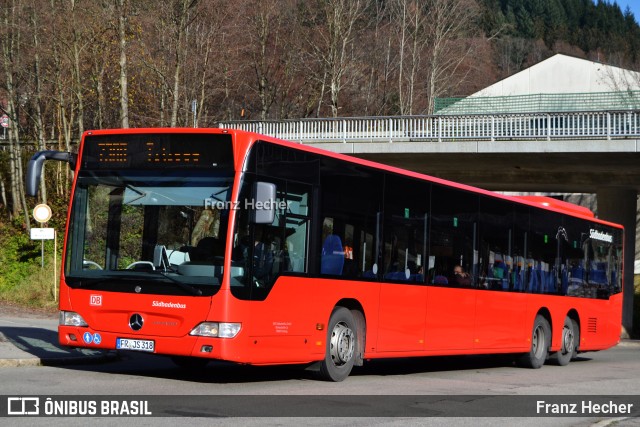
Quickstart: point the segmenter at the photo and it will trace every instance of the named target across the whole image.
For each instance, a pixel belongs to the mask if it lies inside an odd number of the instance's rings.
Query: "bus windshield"
[[[81,171],[77,181],[71,214],[65,268],[65,276],[69,286],[90,289],[167,294],[212,295],[218,288],[222,280],[224,248],[229,213],[232,178],[213,171],[192,171],[182,172],[175,170],[161,171],[156,170],[136,171],[119,170],[103,171]]]

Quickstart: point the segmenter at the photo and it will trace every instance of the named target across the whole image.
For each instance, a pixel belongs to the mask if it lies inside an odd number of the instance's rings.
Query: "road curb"
[[[621,340],[617,345],[617,346],[626,347],[640,347],[640,340]]]
[[[11,367],[23,367],[30,366],[28,367],[38,366],[42,366],[42,361],[37,358],[24,358],[22,359],[0,359],[0,368]]]
[[[100,363],[110,362],[119,359],[119,354],[115,351],[109,351],[96,355],[72,356],[68,357],[46,358],[31,357],[29,358],[12,358],[0,359],[0,368],[11,367],[23,367],[46,366],[57,366],[74,365]]]

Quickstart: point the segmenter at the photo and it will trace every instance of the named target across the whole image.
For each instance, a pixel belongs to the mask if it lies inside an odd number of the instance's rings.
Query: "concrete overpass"
[[[238,121],[221,123],[220,127],[237,128],[275,136],[280,138],[388,164],[497,191],[529,191],[595,193],[604,186],[632,188],[640,192],[640,111],[628,111],[449,116],[377,117],[254,122]]]
[[[640,189],[640,110],[464,115],[448,116],[373,117],[271,121],[236,121],[219,123],[221,127],[247,130],[395,166],[496,191],[587,193],[596,193],[598,202],[598,217],[625,225],[625,267],[625,305],[623,319],[623,336],[627,336],[632,327],[633,293],[633,269],[635,257],[638,196]]]

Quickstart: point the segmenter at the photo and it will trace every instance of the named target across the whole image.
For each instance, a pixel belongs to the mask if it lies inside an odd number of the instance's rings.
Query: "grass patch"
[[[58,306],[57,295],[57,285],[59,282],[59,270],[60,266],[59,261],[55,272],[56,288],[54,296],[54,275],[52,262],[46,263],[43,269],[40,264],[29,266],[25,276],[15,281],[13,286],[10,289],[4,288],[0,291],[0,300],[16,305],[28,307],[50,309],[54,309]]]
[[[0,273],[0,300],[14,305],[37,308],[53,308],[57,306],[54,294],[54,274],[53,259],[54,241],[44,241],[44,268],[42,264],[41,245],[40,241],[32,241],[25,230],[15,224],[8,223],[0,224],[0,263],[3,267]],[[58,254],[55,271],[55,281],[59,284],[60,255]],[[58,242],[58,252],[62,249]]]

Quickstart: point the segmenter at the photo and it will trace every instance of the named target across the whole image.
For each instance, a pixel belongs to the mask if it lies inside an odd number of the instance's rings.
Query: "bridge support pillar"
[[[634,268],[636,233],[637,191],[631,188],[607,187],[602,187],[597,190],[597,201],[598,217],[602,219],[621,224],[625,227],[624,242],[624,253],[623,266],[624,270],[623,281],[623,309],[621,338],[629,338],[632,331],[633,320],[634,278]]]

